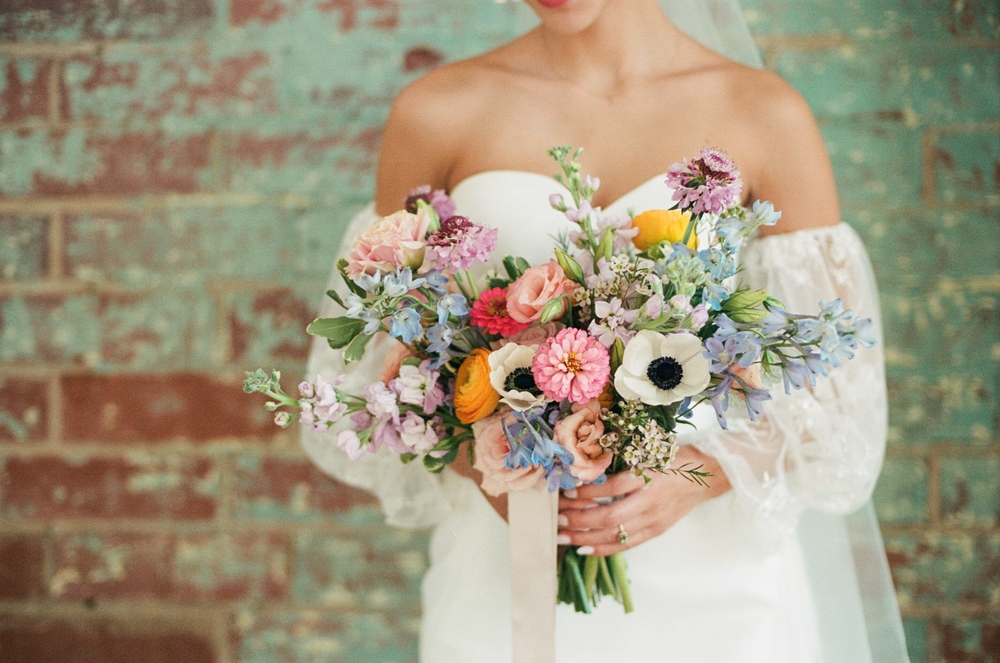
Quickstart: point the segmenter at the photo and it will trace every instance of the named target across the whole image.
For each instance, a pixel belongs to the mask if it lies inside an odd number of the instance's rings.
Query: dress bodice
[[[569,231],[572,225],[563,214],[553,209],[549,202],[550,195],[558,193],[569,199],[568,189],[550,177],[529,171],[507,170],[488,170],[465,178],[454,187],[451,193],[459,213],[477,223],[498,228],[500,232],[495,257],[510,255],[521,256],[532,264],[545,262],[553,258],[554,239],[560,232]],[[672,207],[671,191],[664,182],[665,175],[657,175],[633,189],[605,208],[605,213],[619,216],[628,214],[630,210],[636,213],[650,209]]]

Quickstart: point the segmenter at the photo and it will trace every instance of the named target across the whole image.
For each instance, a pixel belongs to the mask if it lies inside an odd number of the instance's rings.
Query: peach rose
[[[348,257],[347,275],[354,279],[365,273],[373,275],[375,271],[390,272],[406,267],[416,270],[423,262],[426,244],[426,237],[430,222],[430,215],[422,208],[417,214],[400,211],[379,220],[356,238]]]
[[[604,433],[603,423],[600,419],[600,404],[598,399],[593,399],[584,405],[574,405],[572,414],[558,421],[553,429],[555,441],[572,453],[574,461],[569,469],[572,475],[584,482],[592,482],[606,471],[612,461],[612,453],[601,446],[599,441]]]
[[[750,387],[754,389],[760,389],[764,387],[761,372],[761,365],[758,363],[753,363],[748,369],[744,369],[738,365],[733,365],[730,369],[733,374],[743,380]]]
[[[482,473],[483,477],[481,487],[483,491],[493,496],[530,489],[537,483],[544,480],[544,470],[540,467],[532,467],[510,470],[505,467],[505,460],[511,448],[502,427],[502,417],[511,410],[505,409],[473,424],[472,429],[475,436],[475,461],[472,467]]]
[[[539,319],[542,309],[548,302],[557,298],[564,294],[569,294],[575,289],[575,284],[567,278],[557,261],[553,259],[547,263],[530,267],[513,283],[508,287],[507,298],[507,309],[511,318],[527,325]]]

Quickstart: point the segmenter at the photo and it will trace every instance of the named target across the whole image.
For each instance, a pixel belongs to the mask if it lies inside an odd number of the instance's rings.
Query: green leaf
[[[502,263],[511,281],[518,279],[522,274],[524,270],[519,270],[516,257],[507,255],[503,260]]]
[[[400,461],[404,464],[411,462],[417,457],[416,454],[410,453],[404,453],[399,456]]]
[[[429,455],[423,456],[423,463],[426,469],[433,473],[440,473],[445,467],[456,459],[459,449],[457,445],[448,451],[445,455],[440,458],[436,458]]]
[[[510,283],[510,281],[506,279],[494,278],[489,278],[487,284],[487,289],[500,288],[506,288]]]
[[[579,263],[572,257],[561,249],[556,247],[555,252],[557,261],[564,272],[569,278],[581,285],[586,285],[583,270]]]
[[[327,296],[334,300],[335,302],[343,308],[348,308],[343,301],[340,295],[335,290],[331,289],[326,291]]]
[[[367,345],[372,337],[362,333],[354,337],[344,350],[344,359],[346,365],[360,360],[363,356]]]
[[[612,377],[621,365],[623,359],[624,349],[624,344],[621,338],[616,338],[610,350],[610,365],[611,373]]]
[[[337,260],[336,265],[337,269],[348,288],[355,294],[361,297],[367,297],[367,292],[359,286],[351,279],[347,275],[346,270],[349,263],[346,259],[342,258]]]
[[[320,336],[328,339],[332,348],[336,349],[345,347],[361,333],[366,323],[362,320],[342,316],[335,318],[320,318],[313,321],[307,328],[307,332],[313,335]]]

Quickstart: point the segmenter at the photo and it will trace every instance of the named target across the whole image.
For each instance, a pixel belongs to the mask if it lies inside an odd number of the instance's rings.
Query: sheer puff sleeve
[[[402,464],[397,456],[384,448],[374,454],[367,454],[353,462],[336,444],[336,434],[350,423],[345,419],[327,431],[315,431],[309,424],[301,427],[301,442],[307,454],[326,473],[347,484],[364,489],[378,497],[388,524],[408,528],[426,527],[436,524],[450,511],[449,486],[462,478],[447,470],[439,475],[428,472],[420,462]],[[307,381],[319,375],[329,378],[345,374],[346,382],[340,387],[347,393],[362,395],[366,384],[379,380],[402,360],[402,345],[383,332],[372,339],[361,361],[345,366],[341,351],[331,349],[324,338],[314,336],[307,366]],[[356,215],[345,232],[339,256],[346,255],[352,238],[379,219],[370,205]],[[344,314],[339,306],[327,296],[320,308],[319,317],[334,317]],[[346,297],[346,287],[334,266],[327,287]]]
[[[681,440],[718,459],[735,492],[734,503],[750,517],[745,518],[766,546],[776,545],[795,532],[800,516],[807,508],[842,515],[856,510],[869,499],[882,465],[887,428],[887,408],[879,301],[872,267],[860,238],[847,224],[803,230],[755,239],[746,246],[741,257],[743,279],[750,287],[766,289],[791,312],[816,313],[819,300],[843,299],[845,307],[871,320],[878,345],[869,349],[859,348],[855,357],[816,381],[817,385],[786,395],[780,382],[772,387],[773,401],[766,403],[764,416],[751,423],[739,398],[730,402],[727,431],[699,416],[698,431],[683,435]]]

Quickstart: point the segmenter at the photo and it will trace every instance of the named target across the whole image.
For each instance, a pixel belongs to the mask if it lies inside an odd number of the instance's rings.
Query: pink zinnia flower
[[[472,325],[485,329],[490,333],[506,337],[524,330],[529,325],[517,321],[510,317],[507,307],[507,289],[498,287],[484,292],[476,302],[474,302],[470,313],[470,321]]]
[[[701,151],[699,158],[692,160],[689,165],[686,160],[672,165],[667,174],[666,184],[674,189],[673,200],[677,201],[681,210],[699,214],[705,213],[720,214],[728,208],[739,204],[742,185],[740,174],[735,165],[726,154],[716,148],[706,148]]]
[[[551,400],[567,400],[579,404],[584,404],[600,395],[608,381],[610,370],[609,353],[599,341],[580,329],[567,328],[543,343],[537,350],[533,360],[532,370],[536,385]]]
[[[442,221],[440,229],[430,234],[427,240],[427,249],[426,258],[430,267],[452,273],[467,269],[474,264],[481,264],[489,261],[492,252],[497,245],[498,229],[479,225],[462,216],[453,216]]]

